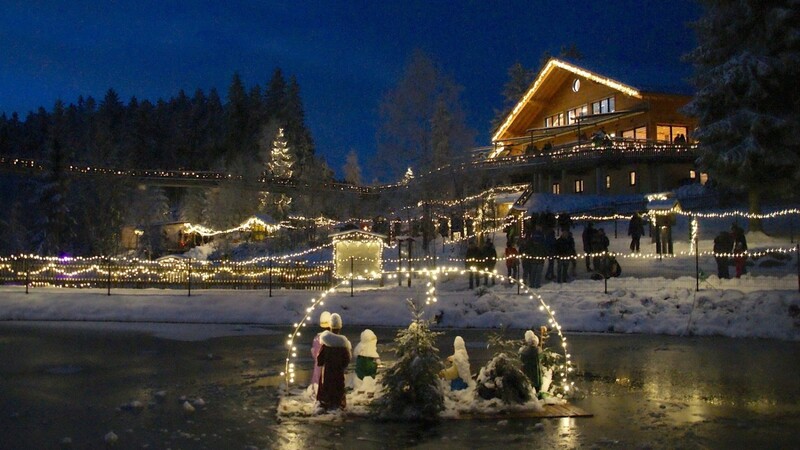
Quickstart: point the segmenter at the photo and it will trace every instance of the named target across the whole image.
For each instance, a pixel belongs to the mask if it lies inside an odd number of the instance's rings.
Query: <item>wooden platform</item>
[[[560,405],[545,405],[543,411],[507,411],[491,414],[463,414],[453,419],[494,419],[494,420],[506,418],[560,418],[589,417],[593,417],[593,414],[587,412],[569,403]]]

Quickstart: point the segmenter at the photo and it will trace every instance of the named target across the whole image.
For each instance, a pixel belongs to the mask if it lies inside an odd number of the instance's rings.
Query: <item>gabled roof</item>
[[[493,135],[492,141],[495,142],[501,139],[520,114],[527,113],[532,114],[531,110],[535,110],[537,101],[532,101],[536,95],[544,91],[551,93],[554,85],[560,85],[559,78],[563,78],[565,74],[573,74],[609,87],[632,97],[642,98],[642,87],[648,84],[640,83],[638,88],[605,74],[610,71],[596,71],[589,68],[582,61],[580,66],[564,59],[551,58],[544,66],[523,96]],[[624,72],[619,71],[623,65],[616,65],[617,69],[611,72],[619,72],[627,79],[634,77],[641,81],[653,75],[652,80],[669,78],[672,74],[666,74],[657,70],[647,70],[643,69]],[[687,89],[670,89],[666,92],[685,94]],[[648,90],[643,92],[665,92],[664,90]],[[641,75],[647,73],[647,77],[636,77],[637,73]]]
[[[346,237],[350,239],[356,239],[360,238],[362,239],[381,240],[386,238],[386,236],[382,234],[372,232],[359,229],[352,229],[350,230],[342,231],[329,234],[329,237],[339,240],[343,239]]]

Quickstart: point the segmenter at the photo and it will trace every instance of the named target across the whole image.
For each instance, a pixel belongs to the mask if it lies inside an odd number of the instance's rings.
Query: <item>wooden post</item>
[[[272,266],[273,268],[273,262],[271,258],[268,262],[268,282],[269,296],[271,299],[272,295],[272,275],[273,271]]]
[[[354,257],[351,256],[350,261],[350,296],[353,297],[354,295]]]
[[[190,257],[188,261],[187,272],[187,280],[188,292],[188,296],[191,297],[191,277],[192,273],[191,271],[192,267],[191,263],[191,259]]]

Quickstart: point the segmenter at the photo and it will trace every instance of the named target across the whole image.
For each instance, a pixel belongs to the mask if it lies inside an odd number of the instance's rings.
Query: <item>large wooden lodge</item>
[[[531,184],[530,192],[562,194],[632,194],[667,191],[689,182],[705,182],[705,175],[695,171],[692,132],[696,125],[695,121],[681,112],[681,108],[689,102],[690,96],[685,94],[645,90],[563,60],[552,58],[545,65],[522,98],[495,131],[492,140],[493,146],[486,156],[486,163],[518,163],[520,170],[513,176]]]

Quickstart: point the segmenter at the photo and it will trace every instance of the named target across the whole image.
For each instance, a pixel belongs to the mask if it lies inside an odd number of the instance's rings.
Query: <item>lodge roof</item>
[[[551,58],[538,74],[524,95],[493,134],[492,141],[500,141],[519,115],[530,115],[532,110],[541,108],[533,105],[539,103],[534,98],[537,94],[546,96],[551,94],[565,77],[569,74],[577,75],[605,85],[632,97],[642,98],[642,93],[651,94],[672,94],[685,95],[691,92],[685,82],[688,77],[688,71],[685,66],[681,65],[666,69],[662,67],[645,67],[633,66],[628,62],[615,62],[611,64],[604,62],[584,62],[576,63],[565,59]],[[672,87],[665,87],[664,79],[676,84]]]

